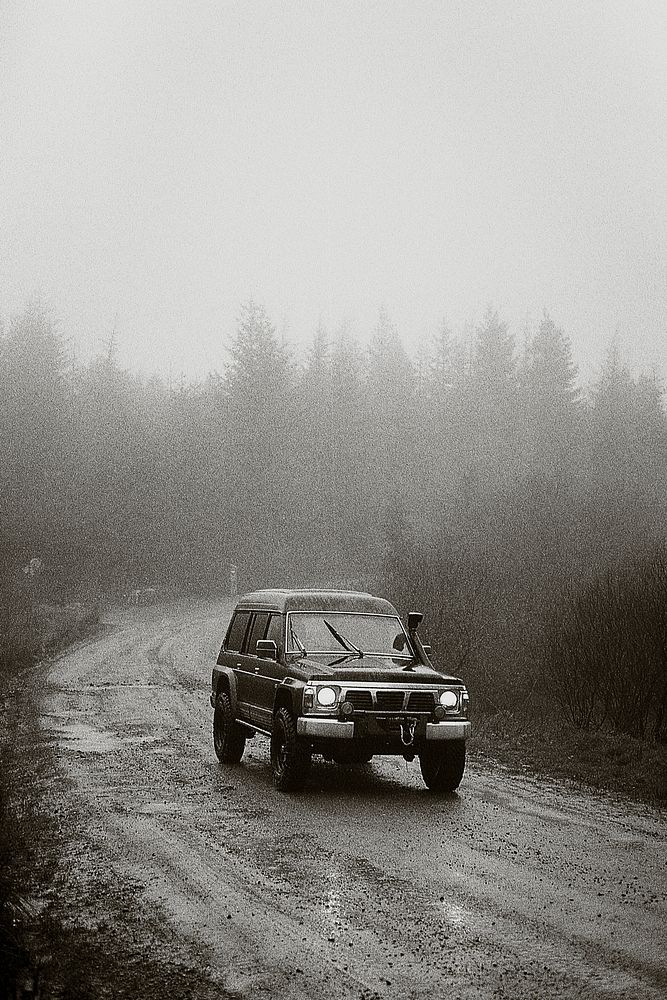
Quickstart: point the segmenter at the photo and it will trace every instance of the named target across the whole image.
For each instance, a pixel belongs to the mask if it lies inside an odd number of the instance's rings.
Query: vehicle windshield
[[[412,659],[412,654],[408,639],[399,618],[395,616],[341,612],[294,612],[289,615],[289,626],[287,632],[287,652],[298,652],[301,645],[309,653],[338,653],[342,655],[358,656],[360,652],[367,655],[386,656],[395,659]]]

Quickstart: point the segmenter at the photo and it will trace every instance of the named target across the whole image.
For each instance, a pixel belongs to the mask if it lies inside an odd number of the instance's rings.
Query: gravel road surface
[[[664,998],[667,994],[666,932],[667,864],[664,816],[650,809],[588,793],[552,781],[514,776],[491,764],[472,760],[457,795],[435,798],[423,786],[417,762],[377,758],[368,768],[349,772],[317,759],[306,792],[286,797],[272,788],[267,741],[259,737],[250,742],[241,766],[224,769],[215,758],[211,741],[210,674],[232,605],[197,602],[109,611],[101,632],[52,663],[39,700],[40,722],[52,743],[61,774],[60,791],[83,819],[80,849],[71,860],[72,881],[138,886],[145,906],[189,947],[202,973],[226,996],[242,998],[506,998]],[[117,920],[100,893],[94,903],[96,920]],[[141,925],[141,944],[150,952],[155,928],[148,919]]]

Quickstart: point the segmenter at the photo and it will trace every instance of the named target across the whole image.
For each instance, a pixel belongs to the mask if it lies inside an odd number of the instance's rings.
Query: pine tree
[[[11,319],[8,331],[0,340],[0,491],[3,497],[3,548],[0,559],[6,563],[38,555],[42,558],[54,557],[67,529],[67,513],[59,502],[60,486],[66,481],[71,459],[71,388],[70,371],[64,343],[47,312],[39,303],[33,303]]]
[[[489,306],[482,323],[476,330],[476,335],[472,371],[475,384],[481,396],[493,401],[503,400],[514,395],[517,385],[517,366],[515,356],[514,338],[508,331],[507,324],[501,321],[497,312]]]
[[[278,340],[275,327],[270,320],[263,306],[251,301],[242,306],[236,334],[229,348],[230,360],[224,375],[224,389],[233,409],[237,409],[238,415],[262,412],[267,408],[275,405],[277,399],[286,392],[288,380],[289,357],[286,349]]]
[[[472,457],[489,468],[494,467],[504,477],[511,467],[520,462],[522,450],[521,417],[518,394],[519,383],[513,336],[508,332],[507,324],[501,321],[496,311],[489,307],[481,325],[477,328],[469,376],[467,399],[467,418]]]
[[[523,383],[529,449],[532,461],[545,470],[558,470],[571,457],[581,430],[580,421],[579,391],[576,384],[577,370],[573,362],[570,341],[545,312],[537,332],[527,347]]]
[[[428,495],[433,500],[434,510],[428,515],[433,519],[441,515],[442,499],[465,466],[467,428],[462,419],[462,405],[466,389],[463,347],[454,338],[444,319],[428,343],[427,370],[422,385],[422,392],[415,408],[416,438],[422,442],[423,460],[418,474]]]
[[[226,483],[229,505],[237,531],[236,547],[229,560],[238,564],[241,577],[249,584],[267,583],[272,568],[282,565],[281,550],[290,544],[288,518],[290,484],[286,469],[295,423],[294,395],[298,384],[298,373],[293,368],[287,349],[278,339],[276,331],[263,306],[250,302],[242,307],[236,333],[229,348],[230,362],[218,386],[218,401],[225,442]]]
[[[414,377],[414,369],[400,340],[397,330],[384,306],[379,309],[378,321],[373,331],[369,347],[369,387],[379,400],[389,403],[389,408],[398,409],[407,402],[412,392]]]
[[[438,401],[448,399],[459,374],[456,355],[456,349],[451,332],[444,319],[440,325],[437,332],[432,338],[428,368],[429,376],[430,396],[437,405]]]
[[[331,352],[328,334],[323,322],[319,321],[309,352],[307,361],[306,370],[308,377],[319,384],[323,378],[328,377],[328,372]]]
[[[595,519],[591,532],[592,537],[604,537],[604,548],[622,554],[649,546],[652,540],[662,541],[667,520],[667,419],[662,404],[662,388],[655,376],[634,378],[621,359],[618,345],[614,340],[607,354],[598,381],[594,387],[591,420],[590,452],[586,471]]]
[[[414,397],[416,378],[414,369],[386,309],[381,307],[369,346],[368,391],[366,402],[366,417],[369,442],[374,443],[368,454],[372,464],[371,478],[381,498],[387,490],[405,486],[410,479],[412,463],[414,459]]]
[[[140,427],[141,404],[139,399],[140,383],[119,365],[113,337],[103,352],[78,373],[76,403],[76,435],[77,458],[67,490],[67,504],[77,517],[78,525],[76,561],[99,578],[123,580],[131,565],[133,540],[141,535],[141,528],[131,511],[136,491],[142,488],[141,451],[145,446]]]

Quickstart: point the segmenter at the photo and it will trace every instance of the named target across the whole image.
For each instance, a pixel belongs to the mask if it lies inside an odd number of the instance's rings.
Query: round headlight
[[[439,700],[441,705],[446,709],[454,709],[458,704],[458,696],[456,692],[448,690],[441,693]]]
[[[324,707],[329,707],[333,705],[337,698],[337,693],[332,687],[323,687],[317,689],[317,700],[318,704]]]

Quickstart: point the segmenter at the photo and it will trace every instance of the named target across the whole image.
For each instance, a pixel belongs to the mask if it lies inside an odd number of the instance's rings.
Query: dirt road
[[[259,738],[250,743],[240,768],[223,768],[212,753],[209,673],[231,608],[201,603],[129,609],[108,614],[102,633],[52,663],[38,708],[61,769],[70,779],[58,793],[74,802],[83,822],[80,847],[71,859],[71,880],[136,886],[150,912],[188,946],[206,977],[224,994],[244,998],[435,998],[665,997],[667,989],[665,950],[667,879],[664,819],[651,810],[579,792],[558,784],[517,777],[472,761],[457,796],[433,798],[423,786],[417,764],[384,758],[358,774],[317,762],[305,793],[288,797],[272,790],[267,743]],[[105,913],[104,894],[94,899],[92,925],[119,917]],[[144,948],[152,949],[156,929],[148,919],[139,931]]]

